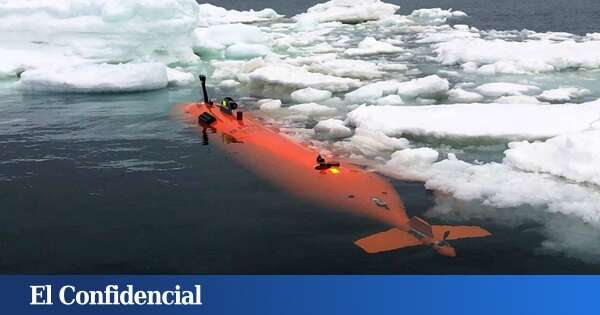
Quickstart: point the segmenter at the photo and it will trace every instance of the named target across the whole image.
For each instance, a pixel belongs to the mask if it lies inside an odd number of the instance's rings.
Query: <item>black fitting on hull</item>
[[[208,93],[207,94],[206,83],[206,76],[204,75],[200,75],[199,78],[201,82],[203,94],[204,103],[207,104],[209,104]]]

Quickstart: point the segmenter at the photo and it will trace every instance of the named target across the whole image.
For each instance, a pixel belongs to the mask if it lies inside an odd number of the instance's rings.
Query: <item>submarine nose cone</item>
[[[456,252],[454,248],[450,246],[442,246],[440,247],[436,247],[435,249],[440,255],[448,257],[456,257]]]

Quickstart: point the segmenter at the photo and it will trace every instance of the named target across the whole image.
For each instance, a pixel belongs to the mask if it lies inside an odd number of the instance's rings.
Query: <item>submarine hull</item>
[[[388,180],[357,165],[343,161],[334,163],[325,161],[317,151],[294,141],[262,124],[260,120],[247,113],[240,114],[223,107],[203,102],[182,105],[184,115],[192,122],[196,123],[205,140],[209,140],[208,133],[220,134],[222,141],[217,141],[216,145],[232,155],[235,159],[258,175],[276,184],[292,194],[307,200],[374,219],[394,227],[388,231],[374,234],[354,242],[367,253],[374,253],[421,245],[429,246],[442,256],[454,257],[457,253],[445,240],[488,236],[492,234],[478,226],[452,226],[430,225],[420,218],[408,218],[402,200]]]

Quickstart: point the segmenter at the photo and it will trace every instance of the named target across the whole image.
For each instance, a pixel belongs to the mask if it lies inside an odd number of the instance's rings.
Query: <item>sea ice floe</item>
[[[574,34],[565,32],[549,32],[539,33],[533,32],[527,38],[531,38],[543,40],[560,41],[563,41],[572,39],[576,37]]]
[[[168,80],[168,85],[171,86],[180,86],[187,85],[195,81],[194,75],[191,73],[183,71],[181,68],[172,68],[166,67],[166,69]]]
[[[381,169],[385,172],[392,172],[397,177],[401,177],[408,180],[420,180],[422,181],[427,180],[429,171],[433,163],[437,162],[439,157],[439,153],[432,149],[424,147],[422,148],[408,148],[397,151],[392,154],[390,158]]]
[[[165,88],[169,82],[168,72],[165,66],[159,63],[142,63],[138,64],[91,64],[68,68],[43,68],[25,71],[21,76],[20,82],[23,89],[30,91],[43,91],[73,93],[96,93],[119,92],[130,92],[151,90]],[[178,72],[172,79],[174,83],[184,75]],[[171,74],[174,75],[176,70],[171,70]],[[186,80],[190,78],[186,76]]]
[[[199,13],[198,26],[206,26],[233,23],[251,23],[271,21],[283,17],[283,15],[279,15],[275,10],[269,8],[258,11],[251,10],[247,11],[230,10],[207,3],[199,4]]]
[[[371,102],[391,94],[395,94],[397,91],[399,82],[394,80],[388,81],[381,81],[373,83],[368,84],[357,89],[345,95],[345,101],[349,104],[359,104],[367,102]]]
[[[419,24],[424,24],[437,25],[444,24],[450,18],[460,18],[468,16],[466,13],[462,11],[444,10],[440,8],[433,8],[431,9],[419,9],[412,12],[408,17],[412,20]]]
[[[300,31],[309,31],[318,28],[319,24],[319,19],[317,16],[306,14],[301,14],[294,17],[295,21],[296,19],[296,23],[294,26],[295,30]]]
[[[494,219],[499,223],[511,225],[527,222],[536,222],[542,226],[542,233],[549,238],[542,243],[542,249],[571,254],[578,258],[593,261],[600,259],[600,251],[577,243],[597,238],[600,234],[600,193],[596,188],[567,181],[562,178],[548,173],[521,169],[513,164],[508,152],[504,163],[470,163],[460,160],[450,152],[445,159],[438,161],[440,154],[429,148],[405,149],[394,152],[386,163],[376,168],[382,172],[401,179],[423,181],[426,188],[436,191],[436,206],[426,214],[435,216],[452,214]],[[553,152],[548,152],[553,156],[550,160],[557,163],[549,163],[544,166],[564,171],[568,157],[562,159]],[[527,159],[519,162],[534,161],[525,156],[526,152],[519,152],[519,157]],[[542,165],[537,163],[533,169]],[[547,146],[543,151],[551,150]],[[534,157],[540,157],[534,152]],[[525,143],[518,145],[529,146]]]
[[[79,56],[68,56],[58,49],[48,49],[42,46],[38,47],[35,46],[30,49],[18,48],[20,49],[8,48],[0,48],[0,79],[9,78],[16,78],[24,71],[38,68],[51,67],[70,67],[90,63],[90,60]]]
[[[552,175],[524,172],[502,163],[473,164],[455,159],[447,159],[433,164],[428,172],[421,173],[427,177],[425,184],[427,188],[443,192],[463,201],[478,200],[486,206],[501,208],[513,208],[522,206],[541,207],[550,211],[575,216],[587,222],[594,223],[597,227],[600,222],[600,194],[596,189],[573,183],[568,183]]]
[[[506,104],[550,104],[548,103],[539,101],[537,97],[524,95],[510,95],[508,96],[502,96],[493,101],[495,102],[493,103]]]
[[[155,61],[174,62],[194,62],[198,59],[193,53],[191,47],[191,33],[197,25],[198,13],[197,3],[192,0],[181,0],[113,1],[109,0],[87,1],[76,1],[59,0],[55,1],[0,1],[0,44],[4,50],[24,50],[44,52],[62,55],[60,59],[85,59],[96,62],[126,62],[138,58],[151,58]],[[21,60],[25,69],[35,68],[36,59]]]
[[[472,38],[470,39],[456,39],[435,44],[435,51],[438,61],[446,65],[464,64],[470,64],[468,69],[484,74],[519,74],[536,73],[574,69],[594,69],[600,67],[600,55],[596,53],[600,48],[600,41],[596,40],[582,41],[567,40],[558,42],[546,40],[508,41],[500,39],[490,40]]]
[[[335,119],[329,119],[325,120],[320,120],[314,128],[315,134],[318,139],[325,140],[341,139],[346,138],[352,135],[352,131],[347,127],[343,124],[345,123],[341,120]]]
[[[327,2],[318,4],[308,9],[306,13],[296,16],[296,19],[308,16],[322,22],[338,21],[344,23],[349,23],[351,24],[380,19],[380,18],[392,15],[401,7],[395,5],[382,2],[379,0],[332,0]]]
[[[343,49],[341,48],[334,47],[327,43],[320,43],[312,47],[312,52],[316,54],[334,53],[338,52]]]
[[[445,95],[449,88],[449,83],[447,79],[443,79],[436,75],[432,75],[426,77],[403,82],[399,82],[395,80],[381,81],[366,85],[345,95],[345,101],[350,104],[371,103],[375,103],[378,99],[395,93],[403,98],[435,98]]]
[[[324,60],[321,62],[311,64],[308,69],[311,71],[342,77],[346,77],[367,80],[379,78],[383,76],[383,72],[379,71],[378,65],[369,61],[346,59],[333,59],[329,60]]]
[[[278,52],[281,53],[282,52],[289,55],[299,55],[302,51],[306,51],[311,52],[317,45],[322,44],[322,36],[325,35],[320,32],[315,31],[311,32],[306,32],[287,34],[274,34],[274,39],[272,43],[272,47]],[[322,29],[321,26],[318,30]]]
[[[530,104],[464,104],[421,106],[361,106],[349,113],[345,123],[358,128],[381,131],[390,136],[412,135],[439,138],[470,138],[513,139],[517,140],[545,138],[567,133],[580,131],[600,127],[595,123],[600,117],[600,101],[588,102],[590,103],[576,104],[544,105]]]
[[[394,152],[388,162],[379,168],[382,172],[402,179],[424,181],[427,188],[449,195],[461,201],[476,201],[488,207],[503,208],[515,208],[524,206],[545,208],[552,212],[575,216],[587,222],[600,226],[600,193],[593,188],[565,181],[549,174],[526,172],[503,163],[474,164],[459,160],[454,154],[449,154],[447,159],[437,161],[439,157],[437,151],[427,148],[407,149]]]
[[[390,137],[379,131],[357,128],[354,134],[350,140],[350,144],[353,151],[358,153],[366,157],[381,157],[386,153],[388,154],[397,150],[403,149],[409,147],[409,141],[403,138],[398,138]]]
[[[572,181],[582,183],[590,183],[600,186],[600,169],[597,162],[600,161],[600,131],[596,130],[591,130],[562,135],[554,137],[542,142],[530,142],[526,141],[520,142],[510,142],[509,149],[505,153],[505,163],[521,170],[540,173],[546,173],[566,178]],[[600,128],[600,122],[596,124]]]
[[[348,56],[362,56],[382,54],[390,54],[402,52],[405,49],[398,47],[386,42],[376,40],[374,37],[367,37],[359,43],[357,48],[349,48],[343,53]]]
[[[261,67],[265,66],[264,60],[260,59],[253,59],[248,61],[234,60],[218,61],[212,60],[211,65],[214,69],[213,73],[210,77],[215,81],[219,81],[231,79],[238,81],[241,81],[243,77],[248,75],[251,72]]]
[[[238,24],[226,24],[222,25],[218,25],[202,28],[197,28],[194,32],[196,39],[194,46],[194,51],[204,57],[216,57],[221,58],[225,57],[233,59],[251,58],[255,57],[264,56],[270,53],[270,48],[266,44],[270,41],[271,37],[267,34],[263,32],[257,27],[252,25]]]
[[[336,109],[331,107],[326,106],[314,103],[304,103],[306,104],[301,104],[290,106],[289,109],[290,111],[298,113],[304,115],[309,118],[315,118],[328,116],[332,115],[336,113]]]
[[[270,36],[264,32],[257,26],[241,24],[229,24],[227,25],[216,25],[205,28],[207,37],[207,40],[219,43],[226,46],[241,43],[260,44],[268,42],[270,40]],[[200,30],[204,30],[204,28],[200,28]]]
[[[388,63],[380,63],[382,64],[378,64],[379,71],[380,70],[384,71],[397,72],[403,72],[408,70],[408,66],[406,64]]]
[[[72,32],[91,32],[100,34],[111,33],[135,33],[148,34],[153,32],[164,35],[171,34],[175,28],[180,31],[190,31],[190,22],[197,20],[198,8],[194,0],[160,0],[130,1],[126,3],[108,0],[77,2],[66,0],[57,0],[55,1],[3,1],[0,5],[0,13],[2,17],[0,28],[17,32],[28,32],[35,29],[39,32],[25,34],[40,39],[44,34]]]
[[[417,97],[415,100],[416,104],[425,105],[432,105],[437,103],[437,101],[436,99],[432,99],[424,98]]]
[[[219,81],[218,87],[222,89],[232,89],[236,88],[241,84],[237,81],[232,79],[227,79],[229,80],[224,80],[220,82]]]
[[[293,102],[300,103],[305,103],[318,102],[326,100],[332,98],[332,93],[328,91],[311,88],[310,87],[303,89],[297,90],[291,93],[291,98]]]
[[[308,66],[308,67],[332,61],[337,59],[337,54],[333,53],[328,53],[326,54],[318,54],[314,55],[302,56],[291,58],[286,58],[285,61],[286,63],[297,66]]]
[[[422,44],[438,43],[443,42],[447,42],[454,39],[467,39],[480,38],[480,33],[472,29],[467,26],[466,28],[456,25],[452,28],[447,28],[437,29],[433,32],[425,32],[419,35],[420,38],[415,42]]]
[[[402,98],[398,95],[392,94],[394,95],[389,95],[384,97],[378,98],[375,102],[375,104],[380,105],[400,105],[404,104],[404,102]]]
[[[538,87],[530,85],[521,84],[504,82],[497,82],[495,83],[489,83],[478,86],[476,89],[480,94],[491,97],[509,96],[513,95],[534,94],[538,93],[541,91]]]
[[[564,103],[578,99],[590,94],[591,94],[590,90],[571,87],[564,88],[559,88],[555,89],[547,90],[541,93],[537,98],[541,101],[553,103]]]
[[[459,88],[455,88],[448,91],[448,101],[452,103],[475,103],[483,101],[484,97],[480,94],[475,92],[467,91],[463,89]]]
[[[227,47],[225,51],[225,57],[228,59],[248,59],[265,56],[271,53],[271,49],[267,46],[259,44],[238,43]]]
[[[309,72],[303,68],[282,64],[277,65],[270,65],[259,68],[255,70],[248,75],[251,84],[255,85],[255,89],[259,90],[268,84],[270,89],[275,88],[272,86],[279,86],[293,90],[302,88],[311,87],[319,89],[327,90],[331,92],[343,92],[359,86],[360,81],[354,79],[344,78],[317,73]]]
[[[257,102],[257,106],[258,105],[260,110],[264,111],[268,111],[277,110],[281,108],[282,104],[281,100],[277,99],[262,99]]]
[[[411,80],[406,82],[402,82],[398,84],[397,94],[403,97],[414,98],[418,97],[423,98],[435,98],[439,97],[444,96],[449,89],[449,83],[447,79],[443,79],[436,75],[432,75],[425,77]]]

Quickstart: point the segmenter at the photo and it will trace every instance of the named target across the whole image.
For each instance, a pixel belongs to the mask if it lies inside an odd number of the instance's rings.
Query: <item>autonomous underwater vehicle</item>
[[[407,216],[404,205],[397,192],[386,179],[357,165],[343,161],[328,161],[318,152],[294,141],[262,124],[260,120],[248,113],[240,111],[237,104],[230,98],[225,98],[220,104],[209,100],[206,88],[206,76],[200,76],[204,101],[179,105],[179,112],[198,125],[207,143],[209,133],[221,134],[223,141],[218,144],[234,156],[243,164],[261,176],[299,197],[307,200],[360,214],[390,225],[391,229],[358,240],[354,243],[368,253],[377,253],[415,246],[428,246],[441,255],[451,257],[456,256],[456,251],[448,241],[459,239],[491,236],[490,232],[478,226],[463,226],[431,225],[421,218]]]

